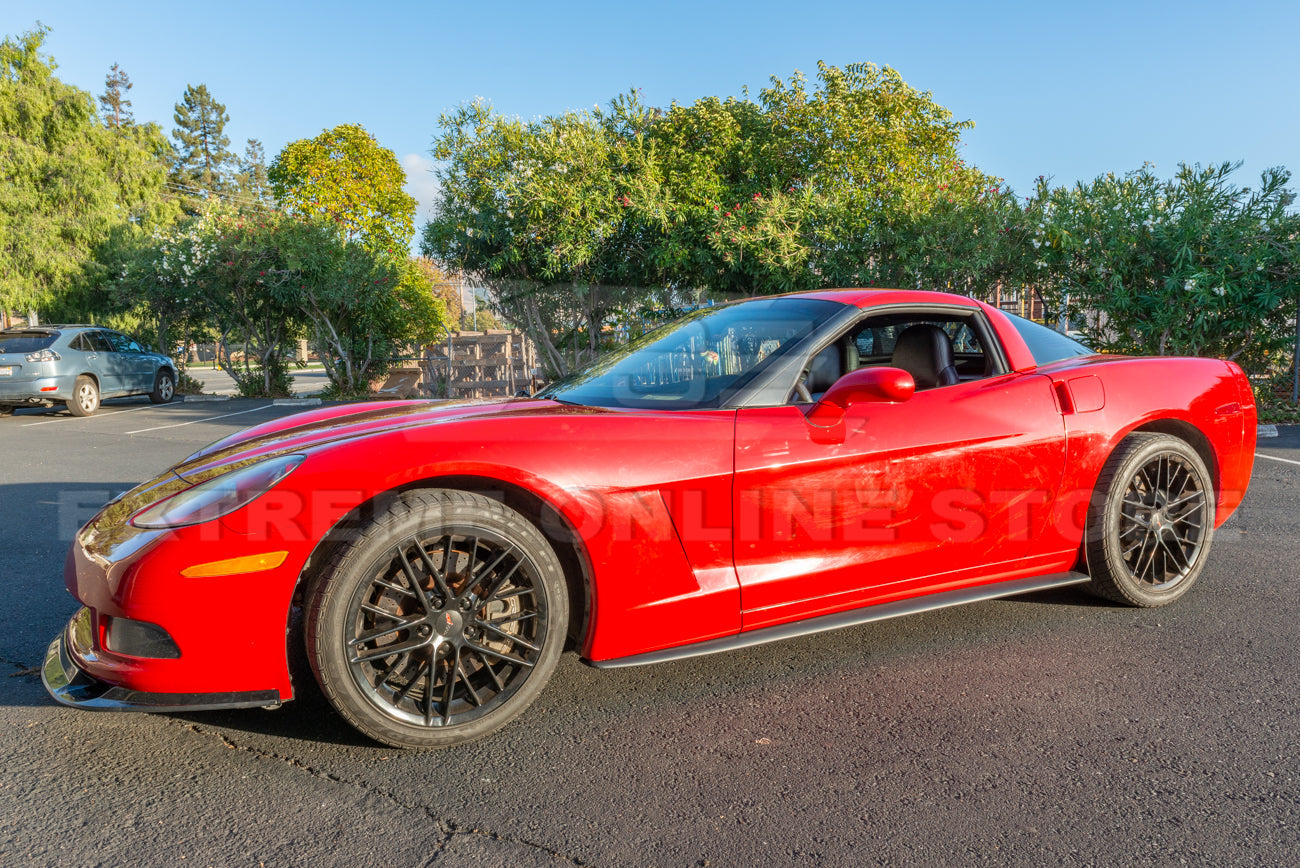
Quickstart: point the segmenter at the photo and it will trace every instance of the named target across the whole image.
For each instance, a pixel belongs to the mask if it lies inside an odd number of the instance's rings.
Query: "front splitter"
[[[47,651],[41,674],[46,691],[58,702],[69,707],[95,711],[173,712],[260,707],[275,707],[281,704],[278,692],[273,690],[213,693],[154,693],[138,691],[100,681],[77,666],[68,651],[65,632],[53,641]]]

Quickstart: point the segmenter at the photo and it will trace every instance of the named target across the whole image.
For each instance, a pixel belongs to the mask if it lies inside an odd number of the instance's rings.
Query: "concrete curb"
[[[323,401],[318,397],[314,398],[290,398],[274,399],[273,404],[277,406],[319,406]]]
[[[183,402],[187,403],[212,402],[227,401],[231,400],[231,396],[227,395],[203,394],[198,395],[188,395],[182,396]]]

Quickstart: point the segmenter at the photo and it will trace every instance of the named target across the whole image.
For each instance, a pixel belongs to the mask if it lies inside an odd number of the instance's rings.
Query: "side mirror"
[[[910,399],[915,390],[915,381],[911,374],[901,368],[885,367],[871,367],[857,369],[845,375],[835,382],[808,414],[809,421],[820,427],[829,427],[841,421],[845,413],[852,405],[860,403],[898,403]]]

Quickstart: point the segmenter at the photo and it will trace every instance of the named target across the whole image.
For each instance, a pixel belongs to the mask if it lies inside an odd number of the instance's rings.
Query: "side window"
[[[986,350],[983,331],[972,317],[952,315],[892,313],[868,318],[859,324],[850,335],[851,349],[856,350],[856,367],[894,365],[894,351],[899,336],[910,327],[923,325],[937,327],[947,336],[952,353],[952,363],[961,381],[980,379],[996,373],[998,367],[993,354]]]
[[[120,353],[139,353],[138,345],[133,341],[124,335],[116,332],[103,332],[112,347],[113,351]]]
[[[113,352],[114,348],[107,338],[104,332],[95,331],[97,332],[91,332],[86,335],[87,339],[91,345],[93,351],[104,352]]]
[[[1024,340],[1037,365],[1044,365],[1072,357],[1095,354],[1093,350],[1065,335],[1039,324],[1012,314],[1007,315]]]
[[[91,352],[91,346],[85,333],[76,336],[69,344],[69,348],[75,351],[86,352]]]

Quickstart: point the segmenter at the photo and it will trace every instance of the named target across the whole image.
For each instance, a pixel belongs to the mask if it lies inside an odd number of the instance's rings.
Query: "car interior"
[[[887,366],[901,368],[913,376],[918,391],[944,387],[991,376],[1000,369],[993,353],[986,352],[982,328],[973,318],[956,315],[896,313],[865,318],[812,358],[795,388],[794,402],[816,402],[843,375],[859,368]]]

